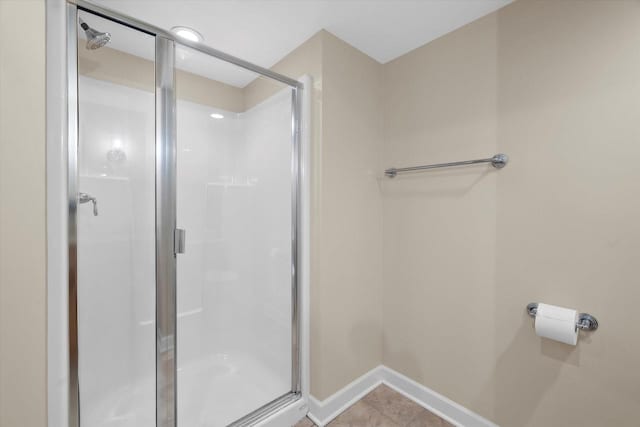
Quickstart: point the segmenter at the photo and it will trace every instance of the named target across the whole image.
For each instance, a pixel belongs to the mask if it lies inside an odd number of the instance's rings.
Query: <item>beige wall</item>
[[[78,52],[78,68],[79,74],[89,77],[131,87],[142,90],[149,91],[155,91],[154,78],[155,74],[153,62],[140,57],[107,47],[95,50],[84,49],[81,43]],[[179,99],[185,100],[234,112],[240,112],[245,111],[243,89],[181,70],[176,71],[176,92]]]
[[[383,362],[504,426],[637,426],[640,401],[639,336],[632,325],[634,304],[640,300],[638,256],[640,252],[640,169],[636,163],[640,155],[640,84],[640,4],[636,1],[520,1],[385,65],[385,143],[382,167],[484,157],[501,151],[511,156],[510,165],[498,172],[481,167],[420,174],[383,183],[385,244],[384,333]],[[591,311],[601,321],[601,329],[589,336],[583,336],[576,348],[538,338],[523,307],[535,300]]]
[[[592,426],[637,426],[640,421],[636,408],[640,407],[640,333],[633,328],[635,303],[640,301],[638,256],[640,252],[640,143],[640,2],[636,1],[518,2],[498,15],[499,49],[498,150],[510,153],[514,162],[498,176],[496,298],[496,419],[505,425]],[[541,341],[532,334],[531,323],[519,306],[529,301],[545,301],[593,313],[601,321],[601,328],[575,348]]]
[[[0,0],[0,426],[42,427],[46,425],[46,289],[45,285],[46,261],[45,200],[45,0]],[[25,22],[30,29],[25,32]]]
[[[313,79],[315,89],[313,96],[314,103],[313,108],[315,112],[321,111],[322,86],[322,55],[323,41],[326,36],[326,31],[320,31],[296,48],[271,68],[272,70],[289,76],[293,78],[298,78],[305,74],[310,75]],[[282,88],[281,84],[270,79],[258,77],[244,88],[244,100],[245,108],[248,109],[266,99],[274,93]],[[313,120],[313,125],[321,125],[321,120]],[[316,118],[321,119],[321,115]]]
[[[312,277],[312,359],[311,370],[312,394],[319,399],[324,399],[380,363],[382,347],[381,337],[382,245],[382,210],[377,178],[379,150],[382,142],[381,123],[381,69],[377,62],[329,33],[324,31],[323,50],[323,88],[322,145],[319,162],[319,183],[314,189],[317,202],[313,212],[317,229],[315,235]]]
[[[312,112],[311,235],[311,394],[321,401],[380,363],[382,348],[381,336],[382,246],[382,209],[377,178],[379,150],[382,142],[381,123],[381,65],[326,31],[320,31],[272,68],[277,71],[295,78],[308,73],[313,77]],[[275,89],[261,78],[245,88],[245,106],[255,105]]]
[[[493,313],[495,309],[496,173],[481,166],[453,169],[446,169],[382,180],[382,195],[384,202],[384,363],[466,406],[491,416],[493,397],[485,388],[493,376],[494,342]],[[487,157],[496,152],[496,16],[489,16],[385,65],[384,132],[385,145],[379,169]]]

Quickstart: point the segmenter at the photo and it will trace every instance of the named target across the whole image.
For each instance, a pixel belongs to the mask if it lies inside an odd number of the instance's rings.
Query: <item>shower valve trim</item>
[[[81,192],[80,194],[79,192],[79,199],[78,199],[80,204],[91,202],[93,206],[93,214],[94,216],[98,216],[97,200],[96,197],[92,196],[89,194]]]

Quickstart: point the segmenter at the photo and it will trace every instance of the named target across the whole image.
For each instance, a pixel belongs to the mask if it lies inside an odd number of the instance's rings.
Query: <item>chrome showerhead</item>
[[[86,48],[92,50],[97,49],[107,44],[111,39],[111,34],[108,32],[100,32],[92,28],[81,19],[80,20],[80,27],[84,30],[87,37],[87,41]]]

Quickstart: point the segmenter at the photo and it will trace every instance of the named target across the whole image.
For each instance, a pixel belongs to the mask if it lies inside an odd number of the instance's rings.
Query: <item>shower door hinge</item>
[[[185,236],[186,232],[184,229],[176,228],[174,232],[174,253],[177,254],[183,254],[185,251]]]

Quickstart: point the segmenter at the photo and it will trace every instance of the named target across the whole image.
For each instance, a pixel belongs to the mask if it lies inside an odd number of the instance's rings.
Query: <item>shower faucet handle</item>
[[[98,217],[97,199],[93,196],[87,193],[80,192],[79,195],[79,203],[82,204],[86,203],[91,202],[93,206],[93,215]]]

